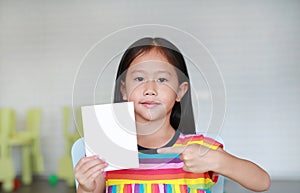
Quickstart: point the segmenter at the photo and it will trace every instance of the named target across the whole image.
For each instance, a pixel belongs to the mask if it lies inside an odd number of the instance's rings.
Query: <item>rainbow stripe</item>
[[[139,168],[131,169],[118,170],[106,172],[106,192],[109,193],[178,193],[210,193],[213,185],[218,180],[218,175],[212,172],[200,173],[193,173],[184,171],[182,168],[184,164],[180,159],[178,154],[149,154],[139,153],[140,164]],[[191,144],[200,144],[214,150],[215,150],[223,145],[210,138],[205,137],[202,135],[185,135],[181,134],[173,146],[183,146]]]

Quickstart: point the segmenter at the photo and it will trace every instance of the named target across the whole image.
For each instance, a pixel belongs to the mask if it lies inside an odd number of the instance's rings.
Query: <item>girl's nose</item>
[[[145,88],[144,93],[144,95],[149,96],[153,96],[157,95],[156,84],[155,80],[151,80],[153,81],[148,81],[145,83],[145,87],[143,88]]]

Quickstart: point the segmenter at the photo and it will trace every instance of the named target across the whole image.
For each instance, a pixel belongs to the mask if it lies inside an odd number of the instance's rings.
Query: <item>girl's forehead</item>
[[[132,72],[144,72],[142,73],[150,72],[148,73],[154,72],[152,73],[159,72],[165,72],[172,73],[170,74],[176,73],[175,67],[169,63],[164,61],[154,60],[149,60],[147,61],[143,61],[139,63],[132,63],[129,68],[128,71]]]
[[[135,58],[131,63],[130,65],[135,65],[133,64],[149,61],[159,61],[163,62],[168,63],[168,60],[165,55],[163,55],[160,51],[156,49],[153,49],[147,52],[143,53]]]
[[[174,66],[171,64],[169,62],[165,55],[163,55],[160,51],[156,49],[153,49],[140,55],[133,60],[130,65],[128,71],[135,72],[153,73],[162,72],[166,71],[171,74],[176,75],[176,71]]]

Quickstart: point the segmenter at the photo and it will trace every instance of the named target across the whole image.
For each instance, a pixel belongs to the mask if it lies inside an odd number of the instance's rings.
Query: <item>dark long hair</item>
[[[189,88],[180,102],[175,102],[171,114],[170,119],[170,123],[175,130],[179,129],[182,133],[189,134],[195,133],[195,125],[193,111],[192,107],[191,92],[189,77],[185,61],[183,56],[177,47],[167,40],[162,38],[154,38],[146,37],[136,41],[126,50],[121,59],[117,73],[116,78],[115,90],[114,95],[114,102],[125,102],[122,97],[121,90],[120,92],[121,81],[125,81],[126,71],[129,67],[133,60],[137,57],[143,54],[148,52],[153,49],[157,50],[167,58],[168,62],[174,66],[178,75],[179,79],[179,85],[183,82],[188,82]]]

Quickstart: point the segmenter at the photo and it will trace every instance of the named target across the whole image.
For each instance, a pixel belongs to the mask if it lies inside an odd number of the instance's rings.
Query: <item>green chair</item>
[[[41,109],[29,109],[26,114],[26,125],[25,130],[21,131],[12,130],[9,139],[9,144],[12,146],[20,146],[22,150],[22,180],[23,184],[27,185],[31,184],[32,180],[32,174],[41,174],[44,169],[43,158],[40,149],[40,139],[41,113]]]
[[[76,130],[72,132],[70,130],[71,117],[73,117],[71,112],[71,108],[69,107],[64,107],[63,110],[63,129],[65,141],[65,152],[63,156],[59,161],[59,165],[58,167],[57,174],[58,178],[65,180],[69,186],[74,186],[75,184],[72,163],[71,155],[70,154],[72,145],[79,137],[80,139],[80,133]],[[80,118],[81,113],[80,111],[76,111],[76,116],[79,121],[81,121],[81,116]],[[82,127],[77,127],[80,128]]]
[[[32,133],[32,144],[31,148],[32,160],[32,170],[34,174],[41,174],[44,170],[44,166],[43,157],[41,153],[40,146],[40,137],[41,117],[41,110],[39,109],[30,109],[27,114],[27,131]]]
[[[10,133],[13,129],[15,120],[14,113],[12,109],[0,109],[0,180],[3,184],[2,188],[3,187],[4,191],[12,191],[14,187],[14,180],[16,176],[15,170],[11,153],[11,148],[9,144],[9,139]]]

